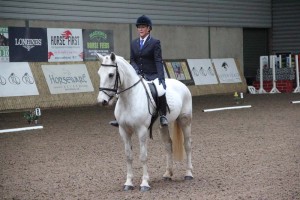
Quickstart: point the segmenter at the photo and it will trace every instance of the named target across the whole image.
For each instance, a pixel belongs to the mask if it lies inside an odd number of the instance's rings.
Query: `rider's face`
[[[137,28],[138,32],[140,37],[143,38],[147,36],[149,34],[150,30],[150,26],[144,25],[139,25]]]

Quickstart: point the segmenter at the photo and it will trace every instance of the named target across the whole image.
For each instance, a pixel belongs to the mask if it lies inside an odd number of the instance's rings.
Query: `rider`
[[[143,76],[145,80],[150,81],[154,80],[159,82],[159,90],[161,89],[163,95],[159,97],[159,104],[160,124],[163,126],[168,126],[168,121],[166,117],[166,113],[167,107],[165,91],[166,89],[162,59],[162,53],[161,49],[160,40],[154,38],[149,34],[152,29],[152,23],[150,18],[144,15],[142,15],[137,19],[136,24],[137,30],[140,37],[135,39],[131,42],[130,62],[133,67],[139,75]],[[116,126],[118,125],[116,121],[113,121],[109,124]]]

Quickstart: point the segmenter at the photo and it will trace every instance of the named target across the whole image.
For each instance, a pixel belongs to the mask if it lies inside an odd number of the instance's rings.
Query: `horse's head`
[[[118,87],[119,83],[119,76],[118,67],[116,61],[116,56],[113,52],[109,55],[103,56],[101,54],[97,53],[97,55],[100,61],[101,61],[101,65],[98,71],[99,76],[100,78],[100,82],[99,93],[97,99],[98,103],[99,103],[105,106],[108,105],[113,105],[115,98],[114,98],[117,92]]]

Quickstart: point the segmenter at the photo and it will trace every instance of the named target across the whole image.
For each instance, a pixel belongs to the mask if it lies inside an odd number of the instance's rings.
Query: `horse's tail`
[[[182,130],[178,121],[179,120],[175,120],[174,123],[173,128],[172,143],[172,147],[174,160],[181,161],[183,160],[184,156],[184,147],[183,142],[184,144],[184,139],[183,135]]]

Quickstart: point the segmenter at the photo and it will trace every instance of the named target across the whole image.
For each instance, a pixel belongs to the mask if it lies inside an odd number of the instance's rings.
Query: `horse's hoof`
[[[163,177],[163,180],[166,181],[170,181],[173,180],[169,177]]]
[[[146,186],[142,186],[141,188],[140,186],[140,191],[142,192],[146,192],[150,190],[151,188]]]
[[[124,191],[127,191],[134,190],[134,187],[130,185],[125,185],[124,187]]]
[[[191,176],[186,176],[185,175],[184,180],[192,180],[194,178]]]

